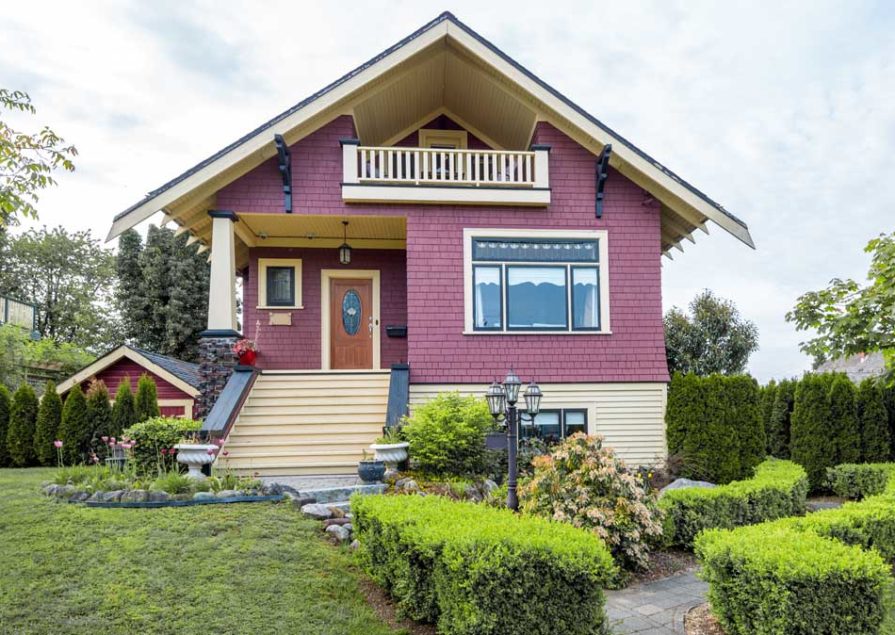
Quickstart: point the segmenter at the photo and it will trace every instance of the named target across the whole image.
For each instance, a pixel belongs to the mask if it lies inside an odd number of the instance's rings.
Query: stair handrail
[[[228,435],[260,372],[257,368],[249,366],[236,366],[203,423],[200,432],[200,437],[209,440],[224,438]]]

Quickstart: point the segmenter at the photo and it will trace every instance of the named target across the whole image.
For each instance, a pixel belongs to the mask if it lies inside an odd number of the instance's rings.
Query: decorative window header
[[[509,239],[499,238],[474,238],[473,242],[472,259],[478,261],[548,262],[599,262],[598,240]]]

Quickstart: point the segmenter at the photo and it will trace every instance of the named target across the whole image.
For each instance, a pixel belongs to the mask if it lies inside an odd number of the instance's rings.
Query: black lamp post
[[[517,461],[518,439],[518,429],[520,418],[520,414],[516,406],[522,382],[511,369],[502,384],[497,381],[493,382],[486,392],[486,398],[492,416],[498,421],[502,418],[506,421],[507,429],[508,471],[508,484],[507,507],[513,511],[518,511],[517,480],[518,472]],[[539,411],[542,392],[536,383],[532,381],[524,392],[527,413],[533,423],[535,417]]]

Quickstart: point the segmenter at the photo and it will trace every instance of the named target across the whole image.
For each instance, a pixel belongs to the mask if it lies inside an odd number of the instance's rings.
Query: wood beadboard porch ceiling
[[[598,156],[605,144],[614,146],[609,164],[659,201],[662,209],[662,248],[665,255],[698,229],[705,231],[709,219],[750,247],[755,247],[746,224],[716,202],[569,100],[449,13],[445,13],[374,58],[146,196],[143,200],[116,216],[108,236],[108,241],[159,211],[191,233],[193,242],[201,243],[200,250],[209,249],[210,225],[204,217],[218,190],[275,155],[274,134],[281,134],[290,145],[342,115],[352,115],[364,143],[393,142],[412,131],[429,116],[446,113],[488,143],[510,149],[526,146],[536,121],[547,121]]]
[[[406,249],[406,219],[402,217],[363,216],[355,215],[345,217],[329,215],[299,215],[238,213],[239,220],[233,228],[242,226],[238,232],[239,242],[245,243],[247,247],[277,247],[338,248],[343,242],[343,220],[348,220],[347,241],[355,249]]]

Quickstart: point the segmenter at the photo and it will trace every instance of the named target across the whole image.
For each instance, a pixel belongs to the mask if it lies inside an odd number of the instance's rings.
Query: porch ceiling
[[[268,214],[238,214],[240,221],[233,226],[241,242],[248,247],[289,247],[338,248],[343,242],[343,219],[349,222],[347,229],[348,243],[355,249],[406,249],[406,219],[402,217],[358,216],[343,217],[339,216]]]

